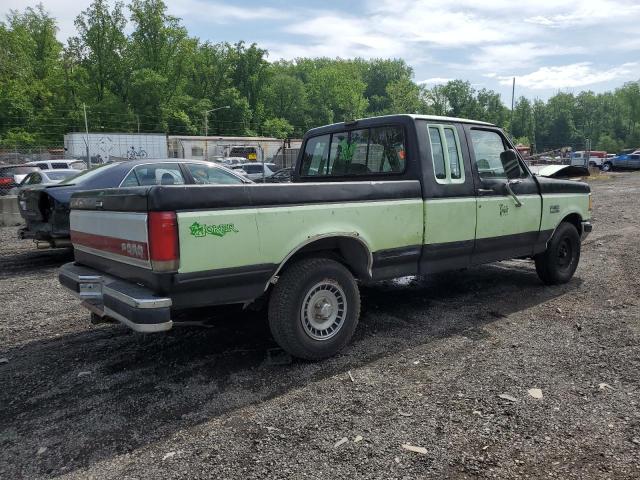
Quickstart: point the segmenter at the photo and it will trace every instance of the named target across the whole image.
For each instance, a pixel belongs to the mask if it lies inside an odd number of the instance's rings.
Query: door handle
[[[480,195],[485,195],[495,193],[493,189],[490,189],[478,188],[477,193]]]

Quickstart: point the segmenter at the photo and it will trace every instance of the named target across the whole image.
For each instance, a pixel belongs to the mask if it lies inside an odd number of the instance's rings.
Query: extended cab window
[[[302,160],[301,176],[362,176],[374,174],[401,173],[405,170],[406,160],[404,132],[401,126],[386,126],[373,128],[353,130],[313,137],[307,140]]]
[[[506,148],[501,135],[495,131],[471,129],[471,140],[474,152],[474,158],[480,179],[512,179],[526,177],[527,173],[522,167],[517,159],[515,161],[503,163],[500,155]]]
[[[449,184],[464,183],[464,172],[460,144],[455,127],[448,125],[429,125],[428,128],[431,148],[434,173],[437,182],[443,184]]]
[[[329,152],[329,148],[331,137],[330,135],[321,135],[323,136],[314,137],[307,140],[302,160],[301,174],[307,176],[326,175],[326,169]]]

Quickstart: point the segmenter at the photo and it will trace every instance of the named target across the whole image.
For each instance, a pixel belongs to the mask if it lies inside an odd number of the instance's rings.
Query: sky
[[[269,60],[324,56],[347,58],[403,58],[414,69],[414,81],[430,86],[453,79],[467,80],[477,89],[486,88],[498,91],[506,104],[510,103],[512,78],[516,77],[516,96],[545,99],[559,91],[571,92],[612,90],[627,81],[640,80],[640,0],[487,0],[483,1],[465,0],[312,0],[301,2],[278,0],[165,0],[170,14],[180,17],[191,35],[214,42],[254,42],[269,50]],[[91,0],[43,0],[44,7],[59,20],[59,40],[64,41],[75,32],[73,22],[76,15],[88,6]],[[23,9],[36,3],[23,0],[0,0],[0,15],[4,16],[10,9]]]

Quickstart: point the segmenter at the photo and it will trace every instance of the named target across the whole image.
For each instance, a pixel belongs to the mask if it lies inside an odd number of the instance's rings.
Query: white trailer
[[[167,138],[165,134],[102,133],[89,133],[75,132],[64,135],[64,148],[65,158],[74,158],[86,160],[88,147],[92,165],[113,161],[141,158],[167,158]]]
[[[196,136],[186,136],[168,135],[168,152],[170,158],[179,158],[218,161],[226,157],[245,157],[248,161],[271,162],[278,155],[282,155],[283,140],[269,137]],[[300,148],[301,140],[290,140],[287,144],[287,149]]]

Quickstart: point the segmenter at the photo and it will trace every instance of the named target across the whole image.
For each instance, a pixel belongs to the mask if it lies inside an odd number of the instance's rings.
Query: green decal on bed
[[[212,235],[222,237],[227,233],[234,232],[232,233],[237,233],[238,231],[233,223],[226,224],[212,225],[201,224],[195,221],[190,227],[190,232],[192,236],[197,237],[204,237],[207,235]]]

